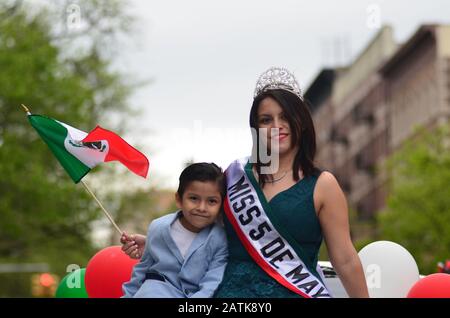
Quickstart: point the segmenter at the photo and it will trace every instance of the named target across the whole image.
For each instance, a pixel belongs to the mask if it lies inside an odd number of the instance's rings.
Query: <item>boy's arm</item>
[[[200,282],[199,287],[200,287],[199,291],[188,296],[190,298],[209,298],[213,296],[215,292],[222,280],[225,269],[227,263],[228,255],[228,248],[226,242],[226,238],[223,234],[223,238],[216,248],[216,252],[214,254],[211,262],[208,267],[208,269],[204,276]]]
[[[149,251],[150,246],[149,241],[150,236],[150,232],[153,232],[151,223],[147,235],[147,237],[144,252],[142,257],[139,263],[135,265],[133,269],[132,276],[129,282],[123,284],[122,288],[124,294],[123,298],[130,298],[134,296],[134,295],[139,289],[143,283],[147,272],[150,267],[154,262],[154,260]]]

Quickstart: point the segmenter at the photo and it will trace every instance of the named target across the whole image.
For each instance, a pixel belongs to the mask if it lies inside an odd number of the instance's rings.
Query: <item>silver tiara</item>
[[[259,76],[255,89],[254,94],[254,99],[260,94],[269,90],[276,89],[281,89],[286,90],[297,95],[302,101],[303,99],[300,88],[296,79],[294,75],[285,68],[275,67],[271,67]]]

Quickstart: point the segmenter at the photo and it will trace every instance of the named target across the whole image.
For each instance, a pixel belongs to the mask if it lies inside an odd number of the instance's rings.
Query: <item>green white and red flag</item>
[[[45,142],[74,182],[77,183],[94,167],[102,162],[119,161],[130,170],[140,176],[146,178],[149,167],[149,162],[146,156],[130,145],[118,135],[99,126],[87,133],[54,119],[45,116],[28,113],[28,117],[29,121]]]

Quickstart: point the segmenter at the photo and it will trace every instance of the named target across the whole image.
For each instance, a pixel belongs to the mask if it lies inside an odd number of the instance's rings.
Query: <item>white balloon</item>
[[[403,247],[396,243],[388,241],[377,241],[367,245],[358,253],[362,264],[370,297],[375,298],[405,298],[411,288],[420,278],[418,267],[412,255]]]

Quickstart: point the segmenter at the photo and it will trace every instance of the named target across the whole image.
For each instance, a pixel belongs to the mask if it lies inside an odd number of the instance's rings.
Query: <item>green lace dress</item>
[[[271,208],[277,215],[282,225],[302,247],[304,252],[308,259],[303,260],[311,272],[315,272],[318,259],[318,254],[322,241],[322,234],[320,224],[315,211],[313,199],[313,192],[318,176],[310,176],[301,180],[291,187],[273,197],[269,203]],[[229,255],[228,263],[222,281],[215,294],[216,298],[290,298],[301,297],[280,284],[263,271],[253,260],[242,244],[229,221],[225,216],[224,221],[228,241]]]

